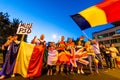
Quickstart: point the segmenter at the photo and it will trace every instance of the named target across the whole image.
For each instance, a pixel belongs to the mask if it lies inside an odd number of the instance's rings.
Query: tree
[[[6,13],[0,12],[0,37],[1,41],[0,39],[0,44],[4,43],[7,37],[7,34],[6,34],[8,27],[9,29],[10,22],[8,13]]]
[[[2,44],[4,44],[7,39],[7,37],[11,35],[16,34],[16,33],[19,23],[21,23],[23,22],[17,19],[15,17],[11,23],[9,17],[11,17],[7,14],[9,13],[6,13],[0,12],[0,48]],[[26,41],[27,40],[27,36],[26,34],[24,40]],[[17,35],[19,36],[19,40],[20,40],[22,36],[21,35]]]
[[[12,23],[11,24],[11,31],[9,31],[11,35],[12,34],[16,34],[18,27],[19,23],[22,23],[22,21],[17,20],[19,19],[14,18]],[[27,41],[27,35],[25,35],[24,40],[25,41]],[[18,41],[19,40],[20,40],[22,36],[23,35],[19,35]]]

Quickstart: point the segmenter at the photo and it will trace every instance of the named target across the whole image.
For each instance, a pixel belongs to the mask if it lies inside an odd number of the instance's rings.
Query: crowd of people
[[[44,40],[45,38],[44,34],[42,34],[39,39],[35,36],[31,42],[31,44],[33,44],[37,46],[42,45],[43,45],[45,50],[44,51],[43,66],[47,66],[47,70],[48,70],[46,74],[49,75],[56,75],[60,73],[72,74],[76,73],[74,71],[74,69],[77,69],[77,73],[80,74],[85,74],[84,70],[84,66],[88,66],[90,73],[92,74],[94,73],[93,66],[94,66],[95,71],[98,75],[99,73],[99,68],[101,68],[103,69],[107,67],[107,69],[113,69],[117,68],[119,64],[117,62],[117,58],[119,54],[119,52],[113,43],[111,43],[109,47],[104,44],[99,44],[95,39],[86,41],[85,43],[84,38],[84,36],[80,36],[80,38],[74,42],[72,38],[68,38],[68,39],[66,42],[64,36],[61,36],[61,40],[57,43],[53,42],[48,42],[48,45],[46,45],[46,41]],[[2,47],[3,53],[3,67],[0,73],[1,76],[0,79],[6,78],[4,77],[9,76],[14,77],[13,71],[14,65],[18,50],[20,42],[17,40],[18,36],[16,35],[12,36],[10,36],[8,40],[6,42]],[[10,52],[10,48],[13,46],[17,47],[11,51]],[[103,60],[105,60],[106,65],[103,65]],[[12,56],[10,56],[11,54],[12,51]],[[55,72],[52,71],[55,69]]]
[[[48,55],[44,63],[46,63],[48,70],[47,75],[57,75],[60,71],[60,73],[64,73],[65,68],[66,70],[66,74],[74,74],[74,69],[78,68],[77,69],[77,73],[80,74],[84,74],[84,65],[88,65],[89,67],[90,73],[93,74],[93,65],[97,74],[99,73],[99,70],[97,69],[101,68],[104,69],[103,60],[105,60],[106,65],[108,69],[113,69],[119,67],[117,61],[117,57],[119,54],[119,52],[113,43],[111,43],[109,47],[104,44],[99,44],[95,39],[93,40],[89,40],[85,42],[84,40],[84,36],[80,36],[79,40],[73,41],[72,37],[67,39],[69,40],[65,41],[65,36],[61,36],[61,40],[57,43],[53,42],[49,42],[47,46],[46,45],[47,55]],[[36,36],[32,41],[32,43],[38,45],[38,43],[44,42],[44,45],[47,43],[44,41],[44,35],[42,35],[43,38],[37,39],[36,40]],[[55,73],[53,73],[54,66],[56,68]]]

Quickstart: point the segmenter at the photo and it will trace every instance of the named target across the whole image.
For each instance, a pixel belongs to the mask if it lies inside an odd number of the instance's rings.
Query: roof
[[[116,22],[111,23],[114,25],[116,26],[114,27],[120,26],[120,21],[116,21]]]

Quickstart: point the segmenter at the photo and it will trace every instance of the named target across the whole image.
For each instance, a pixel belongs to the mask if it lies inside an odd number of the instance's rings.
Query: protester
[[[44,34],[41,34],[39,39],[37,39],[37,36],[34,36],[34,39],[30,42],[33,44],[37,45],[41,45],[46,46],[46,41],[44,40],[45,38]]]
[[[12,36],[10,36],[6,39],[8,40],[2,45],[3,57],[3,65],[5,61],[5,57],[7,52],[8,45],[9,46],[13,39]]]
[[[57,43],[57,49],[59,54],[64,53],[66,46],[66,44],[64,40],[66,38],[63,36],[61,36],[61,40]],[[58,60],[57,64],[56,65],[56,71],[54,75],[57,75],[59,72],[59,70],[62,75],[64,74],[63,69],[64,69],[64,65],[67,63],[65,62],[62,61],[62,62]]]
[[[74,74],[74,69],[73,71],[74,67],[77,67],[75,59],[75,44],[72,39],[73,38],[69,38],[67,43],[66,44],[67,48],[66,46],[66,50],[70,52],[71,56],[70,60],[71,66],[68,64],[67,65],[67,74],[69,74],[69,66],[70,68],[70,73],[73,74]]]
[[[1,71],[0,70],[0,75],[1,75],[0,79],[4,79],[6,77],[10,77],[8,76],[14,77],[14,76],[13,72],[16,59],[18,51],[20,41],[19,43],[18,39],[17,41],[18,37],[17,35],[13,35],[12,40],[12,41],[8,47],[7,50],[8,50],[6,55],[5,62],[3,65],[3,67]]]
[[[85,39],[84,41],[85,37],[84,36],[80,36],[79,41],[80,41],[82,46],[86,45],[85,44]]]
[[[111,42],[110,46],[109,50],[110,48],[110,52],[112,59],[113,68],[116,68],[117,67],[117,63],[116,58],[117,58],[117,54],[119,54],[118,50],[116,50],[118,49],[114,47],[116,46],[112,43]]]
[[[84,49],[84,48],[81,43],[81,41],[78,41],[76,47],[75,46],[76,52],[77,54],[76,55],[80,54],[83,53]],[[81,74],[79,73],[84,74],[83,68],[83,64],[79,62],[79,58],[80,59],[79,57],[77,61],[76,60],[77,64],[77,73],[79,74]],[[77,53],[77,51],[79,51],[80,49],[80,52]]]
[[[96,58],[95,57],[94,49],[90,42],[91,41],[89,41],[85,43],[85,47],[88,54],[88,58],[89,64],[90,73],[93,74],[92,62],[93,63],[94,61],[95,69],[96,73],[99,73],[98,68],[98,62]]]
[[[108,47],[105,45],[101,45],[100,48],[101,53],[103,53],[104,57],[107,67],[107,69],[112,69],[112,64],[110,51],[109,47]]]
[[[44,47],[44,53],[43,57],[44,55],[43,60],[43,66],[46,67],[47,63],[48,51],[46,45],[45,37],[44,34],[41,34],[39,39],[37,39],[37,36],[34,36],[33,41],[32,39],[31,44],[34,44],[38,46],[41,45]]]
[[[103,68],[102,69],[104,68],[103,63],[102,57],[99,46],[99,44],[95,39],[91,41],[94,51],[96,58],[98,58],[100,66],[99,64],[99,68]]]

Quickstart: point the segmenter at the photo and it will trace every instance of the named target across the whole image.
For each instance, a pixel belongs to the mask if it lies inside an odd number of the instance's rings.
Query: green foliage
[[[8,13],[6,13],[0,12],[0,48],[2,44],[4,44],[8,36],[15,34],[16,34],[16,33],[19,23],[22,23],[22,21],[17,20],[19,19],[14,18],[12,22],[11,22],[9,18],[10,16],[9,17]],[[22,35],[18,35],[19,37],[19,41],[21,39]],[[26,42],[27,36],[27,34],[24,39]]]

